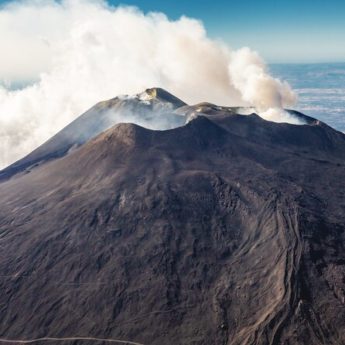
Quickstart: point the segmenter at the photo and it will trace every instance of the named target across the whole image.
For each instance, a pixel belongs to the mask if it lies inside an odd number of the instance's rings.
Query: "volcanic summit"
[[[294,111],[289,112],[305,124],[299,125],[266,121],[256,114],[242,115],[240,109],[205,103],[189,105],[162,89],[154,88],[135,96],[122,96],[97,104],[29,155],[0,172],[0,285],[0,341],[46,338],[46,343],[57,344],[52,338],[66,339],[65,344],[104,344],[89,338],[112,339],[147,345],[337,345],[345,343],[345,202],[344,194],[345,156],[345,135],[317,120]]]

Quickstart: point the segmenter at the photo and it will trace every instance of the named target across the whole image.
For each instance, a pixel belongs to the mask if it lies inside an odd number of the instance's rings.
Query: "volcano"
[[[162,89],[154,88],[132,97],[122,96],[98,104],[26,157],[0,172],[0,343],[21,340],[69,344],[104,344],[109,341],[149,345],[337,345],[345,344],[345,135],[317,120],[294,111],[289,112],[303,121],[303,125],[268,122],[256,114],[240,115],[239,109],[204,103],[191,106]],[[137,123],[117,123],[120,115]]]

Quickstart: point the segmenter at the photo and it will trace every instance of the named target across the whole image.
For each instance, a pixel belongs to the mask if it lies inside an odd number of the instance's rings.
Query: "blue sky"
[[[270,62],[338,62],[345,61],[345,0],[227,0],[185,0],[181,1],[161,0],[126,0],[122,1],[112,0],[109,2],[114,5],[123,4],[135,5],[144,11],[160,11],[165,13],[171,18],[177,18],[184,15],[197,18],[203,21],[210,36],[222,39],[235,48],[243,46],[249,46],[257,51]]]
[[[268,62],[345,62],[345,0],[119,0],[107,0],[111,5],[132,5],[136,6],[145,12],[155,11],[164,12],[169,18],[176,19],[184,15],[202,20],[210,37],[221,39],[234,48],[246,46],[258,51]],[[0,4],[8,1],[0,0]]]

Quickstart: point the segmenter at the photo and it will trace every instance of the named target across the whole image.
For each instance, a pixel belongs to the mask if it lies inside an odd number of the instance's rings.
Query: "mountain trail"
[[[144,344],[136,342],[129,341],[116,339],[98,338],[94,337],[61,337],[63,338],[55,337],[42,337],[44,338],[39,338],[26,340],[12,339],[8,339],[0,338],[0,343],[19,344],[32,344],[40,342],[53,341],[59,342],[70,341],[100,341],[108,343],[114,343],[132,345],[144,345]]]

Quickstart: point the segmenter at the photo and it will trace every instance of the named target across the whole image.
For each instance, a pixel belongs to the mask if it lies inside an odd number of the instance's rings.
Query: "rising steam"
[[[265,65],[256,53],[246,48],[232,52],[228,46],[208,38],[202,23],[194,19],[183,17],[176,21],[170,21],[164,14],[158,13],[145,15],[137,9],[129,7],[112,7],[100,1],[72,0],[57,2],[46,0],[14,2],[0,8],[0,131],[0,167],[7,165],[29,152],[47,139],[92,105],[101,100],[111,98],[119,94],[134,94],[152,86],[164,87],[188,103],[207,101],[222,105],[249,105],[258,109],[262,116],[272,120],[290,122],[294,120],[281,109],[294,103],[294,95],[287,84],[271,77],[267,72]]]

